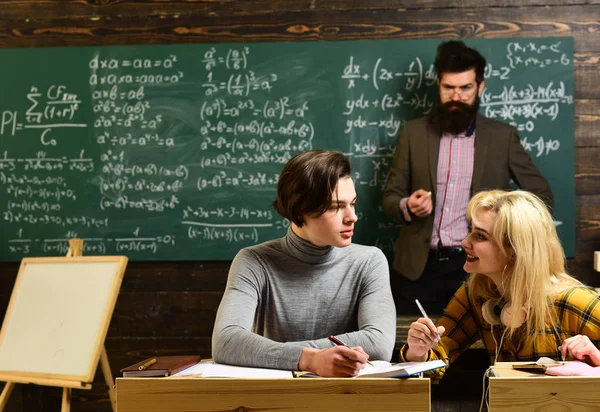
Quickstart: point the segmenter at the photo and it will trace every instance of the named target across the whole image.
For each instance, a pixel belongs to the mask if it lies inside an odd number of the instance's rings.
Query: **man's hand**
[[[304,348],[298,363],[299,370],[312,372],[322,377],[349,377],[356,376],[360,370],[364,368],[368,359],[368,355],[366,355],[361,347],[355,347],[351,349],[343,346],[335,346],[335,347],[324,349]]]
[[[422,189],[419,189],[414,192],[411,195],[408,199],[407,205],[411,212],[418,217],[423,217],[431,214],[433,209],[431,196],[431,192],[426,191]]]

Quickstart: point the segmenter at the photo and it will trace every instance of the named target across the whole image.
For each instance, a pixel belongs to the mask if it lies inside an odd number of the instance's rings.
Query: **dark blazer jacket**
[[[403,223],[396,245],[393,268],[407,278],[414,280],[420,277],[427,261],[434,220],[434,213],[421,218],[413,216],[411,222],[405,222],[399,207],[401,199],[409,196],[416,190],[421,189],[431,191],[434,211],[437,198],[437,167],[441,133],[435,115],[406,122],[401,132],[386,186],[383,193],[383,209],[386,214]],[[471,195],[484,190],[497,189],[508,189],[511,178],[522,189],[537,194],[551,209],[553,206],[553,195],[547,181],[532,162],[528,154],[521,145],[516,128],[505,123],[490,119],[478,114],[476,121],[475,155],[471,189]]]

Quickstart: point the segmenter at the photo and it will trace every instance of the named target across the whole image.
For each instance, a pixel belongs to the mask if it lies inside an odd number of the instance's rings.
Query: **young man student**
[[[480,97],[484,89],[484,70],[487,62],[479,52],[460,41],[448,41],[439,45],[434,65],[437,72],[439,98],[437,112],[427,117],[406,122],[401,132],[383,198],[383,211],[404,224],[397,242],[393,264],[392,285],[398,313],[418,313],[414,299],[419,299],[429,313],[440,314],[454,292],[467,276],[463,269],[465,254],[460,241],[469,233],[465,214],[466,206],[471,195],[487,189],[507,189],[512,178],[521,189],[537,194],[549,207],[553,206],[553,196],[549,186],[522,146],[516,129],[510,125],[478,115]]]
[[[240,250],[232,263],[224,296],[218,310],[212,338],[212,357],[216,362],[244,366],[309,371],[322,376],[355,376],[369,359],[390,360],[394,346],[396,314],[390,287],[388,263],[382,252],[376,248],[351,243],[357,217],[355,210],[356,195],[349,162],[343,154],[331,151],[315,150],[296,155],[284,166],[278,184],[275,208],[292,223],[285,237]],[[326,338],[332,334],[348,346],[335,346]]]

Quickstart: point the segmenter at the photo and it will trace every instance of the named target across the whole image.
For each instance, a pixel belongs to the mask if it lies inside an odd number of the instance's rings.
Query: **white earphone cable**
[[[479,409],[479,412],[482,412],[484,401],[489,412],[489,385],[486,386],[486,378],[490,378],[489,377],[492,371],[492,367],[496,364],[503,342],[507,329],[506,327],[502,334],[499,346],[494,334],[493,325],[490,325],[492,338],[496,346],[495,351],[495,355],[493,363],[490,367],[488,367],[483,376],[482,383],[482,396]]]

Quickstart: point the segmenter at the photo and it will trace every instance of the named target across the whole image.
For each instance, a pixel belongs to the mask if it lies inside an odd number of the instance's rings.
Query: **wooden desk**
[[[597,388],[600,384],[600,377],[559,377],[534,374],[513,370],[510,363],[499,363],[491,368],[498,376],[489,378],[489,398],[490,412],[517,412],[548,411],[590,412],[600,410],[600,392]]]
[[[426,378],[396,379],[323,379],[304,378],[284,379],[175,378],[116,378],[117,412],[146,412],[233,411],[240,412],[261,410],[294,412],[299,411],[365,411],[369,410],[386,411],[404,410],[414,412],[431,412],[431,395],[430,380]]]

